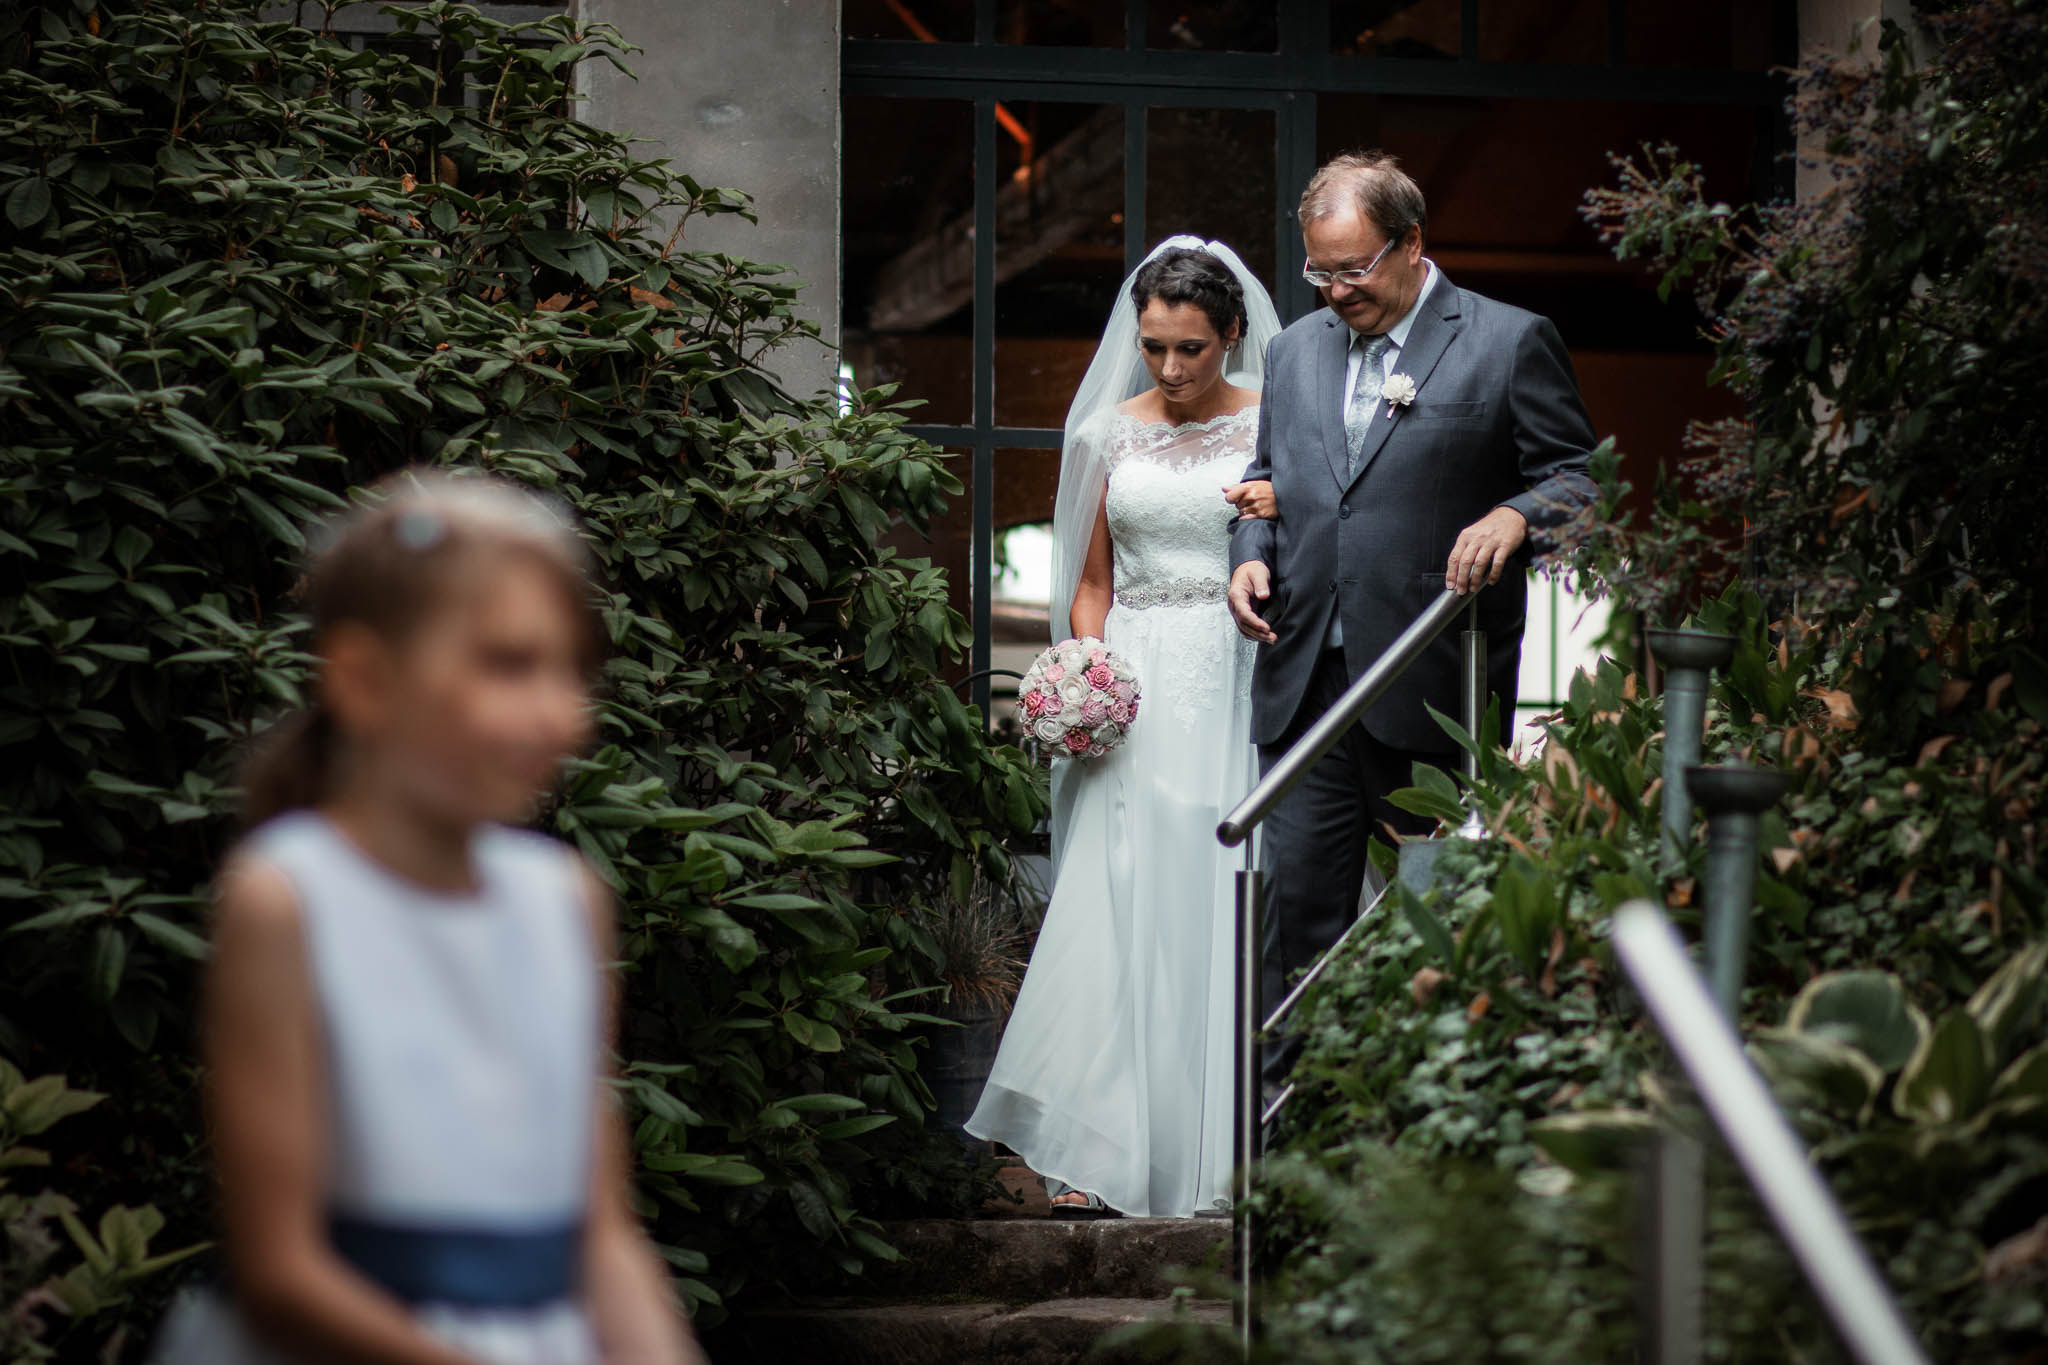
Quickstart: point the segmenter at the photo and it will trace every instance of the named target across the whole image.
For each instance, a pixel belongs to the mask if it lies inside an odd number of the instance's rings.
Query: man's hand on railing
[[[1508,506],[1499,506],[1461,532],[1448,558],[1445,579],[1445,588],[1464,594],[1477,591],[1480,587],[1498,582],[1506,565],[1527,538],[1527,520],[1520,511]]]
[[[1271,627],[1258,613],[1259,605],[1271,595],[1270,568],[1261,560],[1248,560],[1233,572],[1228,591],[1228,603],[1240,633],[1246,638],[1258,643],[1271,644],[1277,640],[1277,635]]]

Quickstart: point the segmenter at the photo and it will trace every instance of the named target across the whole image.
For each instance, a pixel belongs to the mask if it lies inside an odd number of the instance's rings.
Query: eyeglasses
[[[1339,282],[1352,287],[1363,286],[1373,271],[1399,238],[1390,238],[1367,267],[1360,269],[1348,269],[1331,272],[1304,265],[1301,276],[1314,287],[1323,288]]]

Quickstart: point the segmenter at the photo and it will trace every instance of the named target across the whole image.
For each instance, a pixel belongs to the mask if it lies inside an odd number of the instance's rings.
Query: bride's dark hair
[[[1140,314],[1153,299],[1170,304],[1191,304],[1201,308],[1220,338],[1228,338],[1232,322],[1238,325],[1240,341],[1245,336],[1248,326],[1244,294],[1234,274],[1220,259],[1205,250],[1177,247],[1159,253],[1140,268],[1132,282],[1131,297]]]

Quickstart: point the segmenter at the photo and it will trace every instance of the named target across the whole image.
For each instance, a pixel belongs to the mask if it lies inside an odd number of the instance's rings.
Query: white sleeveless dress
[[[1215,827],[1256,778],[1249,703],[1254,647],[1239,636],[1227,608],[1229,507],[1221,493],[1248,465],[1259,419],[1255,407],[1208,422],[1175,426],[1117,414],[1083,429],[1083,438],[1106,441],[1114,600],[1105,625],[1106,642],[1134,666],[1141,689],[1140,714],[1124,746],[1101,760],[1060,761],[1054,781],[1074,785],[1055,839],[1054,887],[1037,945],[969,1133],[1009,1145],[1037,1172],[1091,1193],[1129,1215],[1185,1216],[1229,1198],[1232,1167],[1234,881],[1243,853],[1219,846]]]
[[[577,865],[569,849],[540,835],[491,826],[479,831],[472,851],[480,889],[473,895],[443,895],[411,884],[373,862],[317,813],[297,812],[272,821],[252,834],[246,851],[289,877],[299,902],[329,1085],[329,1228],[336,1250],[364,1274],[407,1302],[430,1334],[490,1365],[594,1365],[600,1355],[577,1296],[602,1042],[602,997]],[[188,1296],[168,1318],[156,1358],[163,1365],[279,1365],[293,1358],[252,1337],[224,1295]]]

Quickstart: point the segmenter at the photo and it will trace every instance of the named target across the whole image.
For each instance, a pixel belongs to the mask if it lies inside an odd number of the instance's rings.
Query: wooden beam
[[[1001,187],[997,195],[996,283],[1001,283],[1025,271],[1100,224],[1120,208],[1123,192],[1123,108],[1107,105]],[[882,268],[867,325],[873,332],[920,331],[973,301],[973,220],[964,214],[916,242]]]

